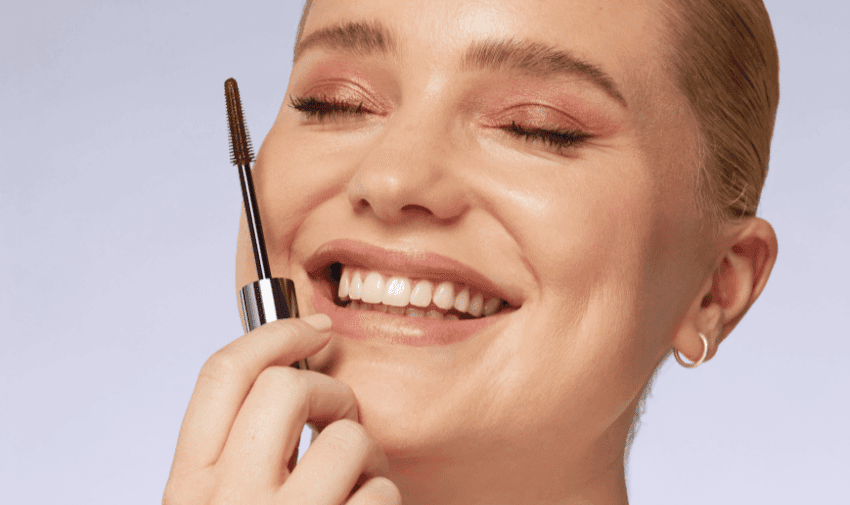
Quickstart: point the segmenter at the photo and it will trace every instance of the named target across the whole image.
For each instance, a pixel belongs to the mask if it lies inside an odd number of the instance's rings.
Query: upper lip
[[[309,257],[304,266],[308,274],[314,277],[321,276],[324,269],[335,262],[346,266],[377,271],[385,274],[424,279],[445,280],[466,285],[487,295],[494,296],[506,301],[512,307],[521,307],[522,301],[519,291],[498,284],[473,268],[461,262],[439,254],[416,249],[388,249],[357,241],[339,239],[331,241],[322,245]]]

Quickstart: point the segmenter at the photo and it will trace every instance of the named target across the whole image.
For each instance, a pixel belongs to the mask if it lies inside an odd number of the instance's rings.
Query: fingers
[[[181,429],[174,462],[163,502],[208,503],[240,497],[251,503],[309,503],[319,505],[400,503],[398,490],[386,477],[390,470],[382,450],[357,421],[357,402],[351,387],[328,376],[286,366],[320,351],[330,341],[330,320],[323,314],[308,318],[276,321],[263,326],[231,343],[209,359],[202,369]],[[287,471],[286,460],[295,451],[302,427],[308,421],[324,428],[291,474]]]
[[[238,475],[241,482],[250,481],[260,485],[281,485],[281,471],[289,457],[295,452],[304,425],[308,420],[320,426],[340,419],[357,420],[357,403],[351,388],[345,384],[322,374],[285,367],[268,367],[260,374],[243,404],[236,418],[219,461],[224,475]]]
[[[368,477],[388,476],[389,468],[387,459],[383,451],[359,423],[348,420],[339,420],[328,425],[319,435],[304,455],[279,492],[278,503],[299,503],[306,497],[310,496],[309,503],[316,505],[336,505],[345,502],[361,475]],[[378,493],[388,494],[386,489],[380,487],[382,482],[371,484],[362,497],[366,497]],[[360,493],[369,482],[368,480],[355,494]],[[381,501],[364,503],[385,503]]]
[[[401,505],[401,495],[397,486],[391,481],[384,477],[375,477],[366,481],[349,499],[345,505]]]
[[[330,339],[330,320],[325,314],[317,314],[301,319],[290,319],[275,321],[262,326],[232,342],[213,355],[203,366],[181,427],[176,450],[173,470],[179,470],[184,466],[204,467],[214,464],[221,453],[237,413],[251,386],[262,370],[273,364],[288,365],[314,354],[326,345]]]

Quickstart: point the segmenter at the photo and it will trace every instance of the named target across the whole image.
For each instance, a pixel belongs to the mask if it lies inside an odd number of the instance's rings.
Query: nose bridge
[[[372,212],[380,219],[392,222],[402,221],[409,216],[427,214],[441,220],[457,218],[466,208],[464,193],[459,186],[460,181],[452,172],[449,160],[451,145],[449,128],[433,109],[422,108],[405,115],[399,113],[391,119],[380,137],[375,140],[349,184],[348,197],[355,210]]]

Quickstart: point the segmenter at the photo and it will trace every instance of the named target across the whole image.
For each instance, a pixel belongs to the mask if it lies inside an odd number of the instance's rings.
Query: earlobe
[[[703,345],[703,351],[699,358],[691,363],[687,363],[683,361],[679,354],[678,350],[674,346],[673,353],[675,358],[680,365],[687,368],[695,368],[704,362],[707,357],[710,347],[707,337],[702,333],[698,333]]]
[[[705,334],[708,344],[706,360],[714,356],[719,345],[730,333],[763,291],[776,259],[778,247],[775,233],[771,225],[765,220],[753,217],[740,222],[730,223],[723,237],[724,242],[715,268],[700,290],[686,319],[674,339],[673,347],[692,361],[698,361],[705,347],[699,335]]]
[[[714,355],[721,339],[722,329],[723,309],[719,304],[714,302],[710,293],[714,285],[711,277],[700,290],[699,295],[694,302],[688,315],[676,334],[672,343],[677,361],[684,366],[690,368],[695,368],[697,363],[702,363],[711,359]],[[687,358],[694,365],[690,366],[682,361]]]

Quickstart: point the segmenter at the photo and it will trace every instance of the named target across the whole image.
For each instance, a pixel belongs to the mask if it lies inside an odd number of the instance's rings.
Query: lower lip
[[[481,318],[456,321],[414,317],[371,311],[350,309],[338,306],[331,300],[326,283],[314,279],[312,303],[316,311],[327,314],[332,320],[334,332],[344,337],[359,340],[377,339],[399,344],[418,347],[449,345],[466,340],[479,332],[503,319],[505,313]]]

